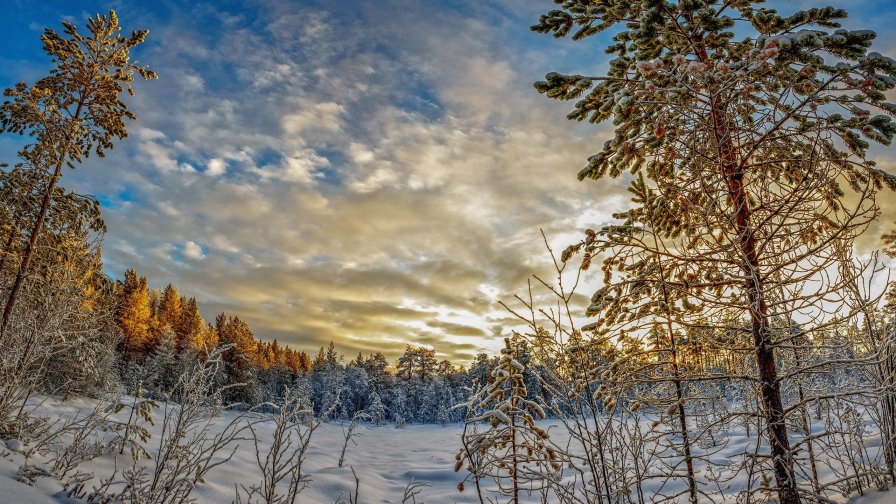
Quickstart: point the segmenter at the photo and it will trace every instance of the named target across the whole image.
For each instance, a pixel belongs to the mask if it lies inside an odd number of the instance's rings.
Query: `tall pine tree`
[[[560,8],[542,16],[533,30],[579,41],[609,30],[615,34],[605,52],[615,55],[605,76],[548,74],[535,88],[553,99],[578,100],[568,118],[595,123],[613,120],[615,133],[579,174],[579,179],[641,173],[658,197],[649,202],[664,219],[654,224],[665,238],[679,241],[666,259],[682,261],[691,266],[666,282],[696,303],[713,307],[736,306],[749,324],[764,419],[779,503],[799,503],[793,450],[787,431],[787,411],[781,397],[782,376],[775,360],[780,348],[791,344],[790,337],[774,328],[774,320],[790,320],[780,302],[814,281],[815,296],[802,301],[802,309],[820,311],[825,293],[841,290],[846,279],[823,276],[839,260],[829,252],[835,246],[849,246],[878,214],[873,194],[883,187],[896,188],[896,179],[865,159],[869,141],[890,144],[896,129],[890,118],[896,106],[886,102],[885,92],[896,88],[896,61],[869,50],[875,33],[838,29],[847,12],[831,7],[811,9],[784,16],[751,0],[697,0],[684,2],[559,0]],[[602,313],[603,320],[617,320],[628,313]],[[601,311],[605,300],[596,295],[594,312]]]

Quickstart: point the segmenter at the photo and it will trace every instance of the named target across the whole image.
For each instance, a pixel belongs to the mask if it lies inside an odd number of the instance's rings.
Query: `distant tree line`
[[[391,363],[383,353],[359,354],[349,360],[339,353],[333,343],[321,348],[313,358],[303,351],[287,347],[275,339],[269,342],[257,339],[248,324],[237,316],[219,313],[213,322],[205,322],[195,297],[187,297],[171,284],[162,289],[150,289],[147,278],[129,268],[115,287],[115,323],[121,338],[117,346],[119,373],[125,385],[132,391],[139,387],[162,399],[175,388],[172,378],[217,348],[224,348],[225,367],[220,380],[226,387],[225,401],[248,407],[268,402],[276,403],[288,389],[304,394],[309,405],[318,415],[332,409],[331,416],[338,418],[351,418],[359,412],[366,412],[374,422],[445,423],[463,421],[467,412],[454,406],[465,402],[471,390],[488,382],[496,358],[480,353],[468,368],[437,358],[437,350],[408,344],[403,354]],[[541,391],[535,371],[529,371],[533,399]]]

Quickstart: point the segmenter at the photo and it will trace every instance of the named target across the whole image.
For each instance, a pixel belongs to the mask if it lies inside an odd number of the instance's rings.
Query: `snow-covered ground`
[[[356,445],[349,444],[344,467],[338,468],[339,455],[344,442],[343,425],[330,423],[321,426],[314,434],[305,467],[311,478],[310,487],[303,491],[298,501],[304,503],[334,503],[347,498],[355,485],[352,466],[360,481],[359,503],[400,503],[407,483],[412,482],[426,483],[416,501],[433,504],[468,503],[478,502],[476,496],[468,490],[462,494],[456,487],[463,475],[453,471],[454,458],[460,445],[461,426],[411,425],[398,429],[391,425],[380,426],[364,425],[359,427]],[[15,476],[24,459],[16,440],[5,440],[6,449],[0,444],[0,503],[77,503],[81,501],[68,497],[60,482],[50,477],[37,478],[32,486],[19,482]],[[198,486],[193,496],[203,503],[227,503],[235,501],[236,486],[257,483],[260,478],[252,442],[243,440],[231,461],[211,472],[206,482]],[[85,400],[62,402],[48,398],[38,408],[39,415],[71,417],[89,412],[95,403]],[[129,454],[121,456],[108,453],[77,468],[103,477],[130,464]],[[864,497],[841,498],[836,501],[857,504],[896,504],[896,493],[871,490]],[[750,441],[741,433],[731,433],[732,437],[725,450],[734,454]],[[256,431],[262,440],[267,439],[273,429],[273,422],[265,421],[256,425]],[[225,425],[238,414],[225,411],[212,424],[218,427]],[[149,429],[158,437],[160,426],[158,422]],[[724,458],[727,454],[723,452],[716,455]],[[41,458],[31,460],[39,463]]]
[[[438,503],[473,502],[474,496],[458,492],[456,486],[463,476],[453,471],[455,455],[460,445],[461,425],[410,425],[398,430],[392,425],[360,425],[355,438],[356,445],[349,444],[343,467],[338,467],[340,452],[344,443],[343,425],[336,423],[324,423],[314,432],[305,467],[311,478],[310,487],[301,492],[299,502],[332,504],[341,498],[346,499],[355,486],[352,466],[360,481],[359,499],[363,503],[400,503],[407,484],[412,481],[426,484],[418,498],[418,502]],[[24,455],[9,448],[19,449],[15,440],[5,440],[6,447],[0,445],[0,504],[78,502],[67,497],[60,483],[51,478],[39,478],[33,487],[16,480],[17,471],[24,461]],[[235,485],[250,485],[258,482],[260,477],[252,441],[242,441],[233,459],[212,471],[206,483],[199,486],[193,494],[200,503],[229,503],[235,499]],[[88,413],[96,403],[86,400],[63,402],[48,398],[38,409],[39,415],[71,417]],[[116,467],[116,454],[108,454],[80,466],[79,470],[107,477]],[[263,441],[273,429],[273,422],[261,422],[254,427]],[[213,422],[215,426],[224,426],[238,414],[234,412],[224,412]],[[131,458],[127,452],[117,460],[119,469],[129,465]],[[155,426],[148,426],[155,440],[158,436],[161,423],[157,421]]]

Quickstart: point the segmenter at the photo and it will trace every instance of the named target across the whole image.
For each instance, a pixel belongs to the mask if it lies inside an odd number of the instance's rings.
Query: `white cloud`
[[[371,162],[375,159],[375,153],[362,143],[352,142],[349,146],[348,154],[355,165],[364,165]]]
[[[204,251],[196,242],[192,241],[187,241],[183,246],[183,256],[194,259],[201,259],[205,257]]]
[[[184,90],[192,92],[201,92],[205,90],[205,83],[201,76],[193,74],[187,74],[180,77],[181,84]]]
[[[329,134],[341,131],[341,118],[345,110],[343,106],[332,102],[314,103],[310,100],[303,100],[293,100],[290,105],[294,110],[284,115],[282,121],[284,132],[287,136],[294,137],[298,140],[304,140],[301,136],[314,132],[325,132]]]
[[[280,163],[276,165],[269,165],[253,169],[254,172],[263,180],[276,180],[286,182],[305,184],[312,184],[320,175],[317,170],[329,165],[329,161],[324,157],[318,154],[313,149],[306,149],[287,157]]]
[[[216,177],[225,174],[227,169],[227,164],[223,159],[219,158],[212,158],[208,163],[206,169],[204,173],[209,176]]]

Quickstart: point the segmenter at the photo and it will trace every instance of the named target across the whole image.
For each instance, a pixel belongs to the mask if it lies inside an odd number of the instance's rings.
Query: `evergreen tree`
[[[416,349],[410,345],[406,345],[406,348],[404,352],[398,359],[396,366],[397,375],[403,380],[408,381],[412,379],[417,371],[417,354]]]
[[[378,393],[375,390],[370,392],[368,403],[367,412],[375,425],[380,426],[386,421],[386,412],[385,407]]]
[[[464,448],[458,453],[455,471],[459,471],[467,463],[471,476],[477,479],[487,476],[495,480],[502,495],[510,496],[512,504],[519,504],[521,492],[535,490],[546,487],[547,483],[559,475],[560,467],[558,454],[548,442],[548,433],[534,422],[536,418],[545,419],[544,411],[536,402],[528,400],[523,373],[529,358],[524,345],[513,343],[510,338],[505,338],[505,346],[491,375],[492,382],[478,391],[470,398],[470,408],[477,410],[485,410],[482,415],[471,418],[468,422],[475,423],[487,421],[491,427],[481,432],[464,432]]]
[[[157,327],[159,331],[171,330],[176,332],[181,315],[181,299],[178,290],[169,283],[162,292],[159,302],[157,320]]]
[[[388,366],[388,362],[384,355],[380,352],[376,352],[366,357],[361,365],[368,375],[368,379],[372,388],[377,391],[382,391],[387,384],[389,377],[387,370]]]
[[[321,347],[317,355],[314,359],[311,364],[311,369],[315,372],[319,372],[325,370],[327,365],[327,356],[324,347]]]
[[[124,273],[124,278],[120,285],[121,292],[116,313],[116,319],[117,325],[123,336],[122,342],[125,359],[133,359],[147,351],[150,338],[150,318],[151,314],[149,302],[149,291],[146,277],[138,275],[134,269],[129,269]]]
[[[184,350],[202,349],[204,344],[203,338],[206,325],[201,315],[197,301],[194,297],[190,297],[182,306],[176,328],[175,330],[179,349]]]
[[[569,119],[594,122],[614,121],[615,134],[578,174],[581,179],[636,173],[655,190],[656,198],[638,199],[629,215],[645,207],[664,218],[654,224],[665,239],[678,240],[664,260],[683,263],[679,275],[668,281],[694,304],[717,308],[735,306],[749,322],[774,477],[780,504],[800,503],[781,387],[782,377],[776,364],[778,350],[789,345],[789,336],[777,337],[773,318],[789,319],[778,302],[809,284],[818,295],[801,305],[822,312],[825,293],[841,290],[848,279],[824,276],[840,261],[829,251],[852,242],[877,215],[873,194],[883,187],[896,188],[896,179],[865,159],[869,141],[890,144],[896,129],[889,116],[896,112],[884,94],[896,87],[896,61],[868,51],[875,33],[838,29],[847,12],[831,7],[801,11],[786,17],[753,1],[644,2],[560,0],[561,8],[543,15],[533,30],[578,40],[612,30],[613,42],[605,51],[616,55],[606,76],[548,74],[535,88],[553,99],[578,100]],[[628,313],[604,311],[612,297],[597,294],[593,308],[609,326]],[[632,263],[615,262],[621,272]],[[592,252],[585,243],[586,266]],[[615,230],[624,234],[629,222]],[[808,273],[799,265],[813,264]]]
[[[226,345],[230,347],[224,352],[223,357],[228,384],[239,385],[228,389],[227,400],[242,403],[249,403],[252,397],[256,374],[252,364],[255,358],[257,343],[252,332],[244,321],[235,316],[228,319],[223,318],[223,313],[218,320],[221,332],[219,337],[220,345]]]
[[[126,137],[125,120],[136,118],[119,96],[125,90],[133,94],[131,86],[135,73],[144,79],[157,78],[155,73],[130,61],[130,52],[145,40],[148,30],[135,30],[129,38],[122,35],[115,10],[87,20],[87,34],[81,34],[73,24],[65,21],[63,35],[48,27],[41,37],[45,51],[52,59],[55,65],[48,75],[31,86],[23,82],[5,90],[4,95],[11,98],[0,107],[0,131],[29,135],[36,140],[18,153],[38,173],[50,174],[38,212],[29,230],[28,241],[19,262],[15,279],[6,300],[0,324],[0,337],[5,332],[50,207],[64,166],[73,167],[92,153],[102,157],[115,140]]]
[[[326,351],[324,365],[324,369],[328,371],[332,371],[342,367],[341,361],[342,359],[336,350],[334,342],[331,341],[328,346]]]
[[[151,377],[151,381],[147,385],[153,391],[163,395],[169,394],[173,390],[180,375],[179,363],[176,337],[171,329],[166,329],[151,354],[147,362],[146,367],[148,372]]]

